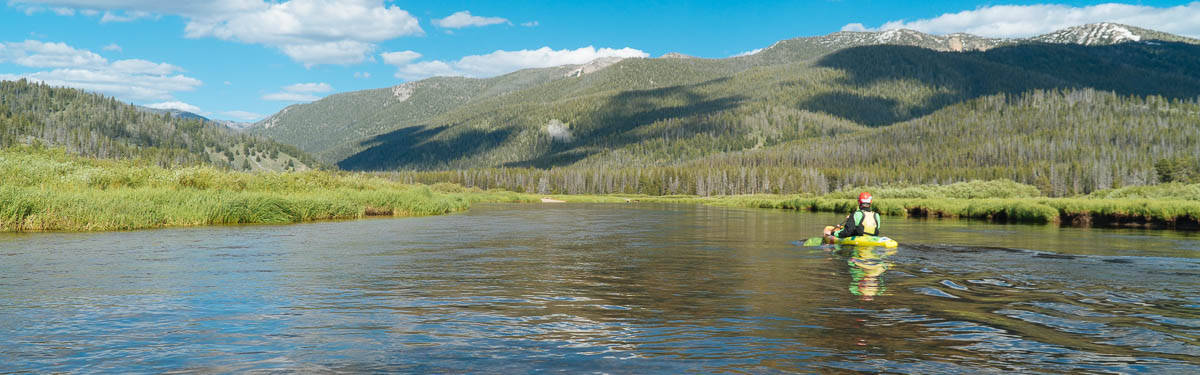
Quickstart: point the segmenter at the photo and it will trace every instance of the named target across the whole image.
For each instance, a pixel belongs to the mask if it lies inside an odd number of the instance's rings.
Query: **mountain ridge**
[[[274,137],[286,128],[303,148],[345,169],[378,170],[403,169],[457,169],[483,167],[560,167],[576,165],[671,165],[717,153],[754,149],[808,138],[863,131],[915,119],[979,97],[1000,93],[1018,95],[1029,90],[1094,88],[1129,95],[1165,95],[1173,99],[1189,93],[1186,82],[1196,82],[1197,40],[1104,22],[1024,39],[983,38],[967,34],[930,35],[909,30],[832,33],[824,36],[787,39],[752,54],[721,59],[687,58],[626,59],[585,74],[569,74],[579,66],[524,70],[488,79],[438,77],[381,89],[338,94],[314,103],[293,106],[263,121],[276,121],[269,132],[251,130]],[[321,112],[336,117],[325,126],[310,121],[307,126],[295,126],[297,111]],[[410,108],[398,111],[396,103],[376,106],[376,102],[408,103]],[[435,99],[440,106],[414,104]],[[1123,37],[1122,29],[1139,38]],[[572,137],[554,137],[564,131]]]
[[[0,147],[24,145],[46,145],[62,148],[72,153],[94,158],[145,159],[166,166],[204,164],[250,171],[295,169],[303,170],[320,165],[313,158],[292,146],[233,130],[217,122],[184,111],[151,109],[119,101],[114,98],[70,88],[55,87],[22,79],[17,81],[0,81]]]

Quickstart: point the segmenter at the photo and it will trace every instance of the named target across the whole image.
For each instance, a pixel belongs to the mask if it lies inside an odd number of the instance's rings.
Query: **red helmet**
[[[870,193],[866,192],[861,192],[858,198],[858,202],[860,206],[870,205],[872,200],[872,197]]]

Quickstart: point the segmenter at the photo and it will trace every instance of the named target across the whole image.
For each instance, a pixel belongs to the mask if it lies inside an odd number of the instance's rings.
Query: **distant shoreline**
[[[0,232],[106,231],[233,224],[281,224],[385,216],[400,217],[438,215],[465,210],[474,202],[546,202],[561,203],[602,202],[611,203],[670,202],[825,212],[851,212],[855,207],[851,189],[822,195],[660,196],[628,195],[554,195],[467,188],[453,184],[417,185],[405,184],[368,174],[326,171],[246,173],[201,166],[168,169],[135,161],[101,160],[70,155],[61,150],[26,147],[0,150]],[[1043,198],[1035,187],[1004,180],[935,185],[855,188],[871,190],[877,197],[875,208],[884,215],[978,219],[1007,223],[1052,224],[1081,227],[1138,227],[1185,230],[1200,230],[1200,185],[1169,184],[1112,189],[1081,197]]]

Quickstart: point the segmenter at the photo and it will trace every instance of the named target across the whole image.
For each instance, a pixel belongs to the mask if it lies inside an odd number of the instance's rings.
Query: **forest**
[[[0,81],[0,148],[29,145],[61,147],[76,155],[108,159],[140,159],[162,166],[173,166],[207,164],[235,170],[267,170],[306,169],[320,166],[315,159],[295,147],[261,137],[238,132],[216,123],[149,112],[113,98],[69,88],[61,88],[21,80],[17,81]]]
[[[1199,149],[1200,47],[1187,43],[1154,42],[1096,46],[1037,44],[1006,45],[984,51],[946,52],[908,46],[881,45],[844,48],[813,59],[757,66],[734,59],[630,59],[582,77],[571,77],[471,98],[453,110],[379,134],[321,151],[341,169],[390,172],[403,181],[451,182],[532,192],[682,194],[822,193],[847,186],[878,183],[943,184],[976,179],[1008,179],[1033,185],[1052,196],[1067,196],[1115,187],[1190,180]],[[409,101],[423,96],[419,82]]]
[[[601,194],[615,193],[661,195],[686,194],[703,195],[825,193],[849,186],[880,184],[945,184],[973,180],[1008,179],[1032,185],[1051,197],[1071,196],[1111,188],[1170,182],[1200,182],[1200,104],[1195,100],[1168,99],[1160,96],[1138,97],[1086,89],[1037,91],[1022,95],[996,94],[946,108],[930,115],[888,127],[860,128],[843,121],[840,126],[824,127],[806,124],[819,121],[838,123],[828,116],[782,108],[771,109],[740,119],[776,133],[808,134],[808,138],[774,145],[703,156],[703,150],[720,141],[716,138],[695,137],[687,141],[669,140],[635,143],[620,150],[603,153],[572,166],[547,168],[508,167],[438,171],[398,171],[385,173],[400,181],[428,183],[451,182],[471,187],[499,188],[532,193]],[[697,159],[659,166],[639,166],[645,160],[666,159],[672,155],[695,155]]]

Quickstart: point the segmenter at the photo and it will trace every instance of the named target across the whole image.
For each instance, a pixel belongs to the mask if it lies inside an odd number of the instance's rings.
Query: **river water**
[[[902,243],[897,250],[803,247],[792,244],[839,220],[838,215],[680,205],[478,205],[468,212],[438,217],[330,222],[283,226],[240,226],[81,234],[0,234],[0,372],[305,372],[520,373],[547,371],[617,373],[743,372],[760,373],[858,371],[908,373],[1019,372],[1105,372],[1200,373],[1200,236],[1190,233],[1129,229],[1082,229],[885,217],[882,230]]]

